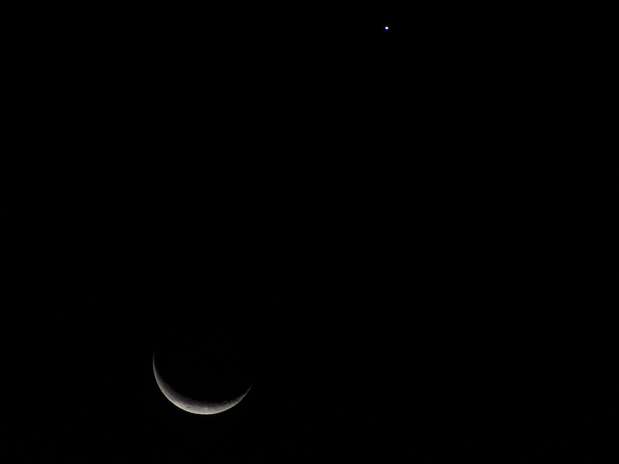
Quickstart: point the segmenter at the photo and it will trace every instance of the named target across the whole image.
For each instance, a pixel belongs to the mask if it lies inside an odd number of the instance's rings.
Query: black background
[[[611,206],[617,188],[607,165],[586,168],[583,159],[599,148],[584,126],[572,131],[564,120],[575,103],[552,71],[563,51],[561,43],[513,38],[523,12],[532,31],[540,24],[540,11],[417,5],[407,9],[383,2],[375,7],[261,7],[199,10],[161,5],[42,10],[39,6],[15,17],[13,73],[19,84],[10,91],[18,102],[7,128],[16,138],[10,148],[19,162],[7,170],[2,215],[2,384],[1,457],[10,462],[303,462],[368,460],[375,462],[601,462],[616,457],[617,386],[612,318],[617,277]],[[217,417],[190,416],[168,403],[155,386],[151,365],[153,350],[183,334],[207,344],[222,336],[244,354],[255,386],[239,406]]]

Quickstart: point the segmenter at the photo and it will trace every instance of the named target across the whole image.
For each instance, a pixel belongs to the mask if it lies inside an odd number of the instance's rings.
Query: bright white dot
[[[385,27],[384,25],[384,30],[387,31],[391,30],[390,29],[390,28],[387,24]]]

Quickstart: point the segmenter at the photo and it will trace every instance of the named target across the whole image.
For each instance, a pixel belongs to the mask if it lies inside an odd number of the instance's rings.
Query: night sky
[[[522,11],[416,4],[405,9],[392,1],[361,7],[244,7],[234,2],[226,7],[194,9],[166,5],[34,8],[15,16],[13,42],[18,105],[6,129],[16,137],[17,166],[3,174],[0,347],[1,375],[0,461],[22,463],[303,463],[332,462],[491,463],[612,462],[617,461],[617,342],[612,321],[618,280],[616,234],[607,200],[617,194],[616,182],[604,180],[605,165],[586,170],[579,157],[593,148],[547,112],[567,105],[557,82],[544,73],[557,54],[514,35]],[[152,356],[178,344],[224,355],[253,387],[242,403],[221,415],[199,416],[180,411],[163,397],[153,379]],[[206,356],[195,385],[206,385],[220,366]]]

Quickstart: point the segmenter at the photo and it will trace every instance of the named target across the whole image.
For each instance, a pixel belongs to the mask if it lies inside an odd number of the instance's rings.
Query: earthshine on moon
[[[193,414],[204,415],[212,415],[224,412],[240,403],[250,390],[251,385],[240,395],[226,401],[215,402],[201,401],[190,398],[176,391],[162,378],[157,369],[155,358],[153,354],[153,371],[156,382],[163,395],[173,404],[182,410]]]

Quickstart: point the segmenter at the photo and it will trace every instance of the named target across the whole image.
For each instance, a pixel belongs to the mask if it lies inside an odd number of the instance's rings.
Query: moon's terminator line
[[[221,413],[239,404],[251,389],[251,385],[240,395],[227,401],[217,402],[200,401],[188,397],[174,390],[159,374],[156,367],[155,358],[153,354],[153,371],[156,382],[163,395],[173,404],[182,410],[193,414],[204,415],[211,415]]]

